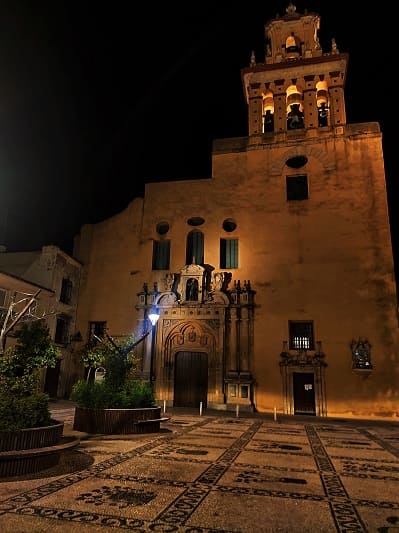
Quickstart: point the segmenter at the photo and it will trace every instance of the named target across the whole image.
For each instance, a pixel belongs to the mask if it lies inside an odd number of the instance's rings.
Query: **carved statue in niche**
[[[188,340],[191,342],[195,342],[196,340],[196,333],[194,328],[190,328],[192,329],[188,332]]]
[[[194,278],[190,278],[187,280],[186,287],[186,301],[198,301],[198,280]]]

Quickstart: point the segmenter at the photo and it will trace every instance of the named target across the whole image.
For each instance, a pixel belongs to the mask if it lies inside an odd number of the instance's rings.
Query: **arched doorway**
[[[204,408],[207,403],[208,381],[208,354],[203,352],[179,351],[175,355],[175,368],[174,391],[174,406],[179,407],[199,407],[201,401]]]

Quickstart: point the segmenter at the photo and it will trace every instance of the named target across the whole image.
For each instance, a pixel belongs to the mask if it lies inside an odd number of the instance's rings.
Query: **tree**
[[[41,321],[23,323],[15,335],[17,339],[16,345],[5,350],[0,358],[0,381],[1,389],[0,393],[6,392],[26,396],[33,394],[39,391],[40,379],[40,373],[43,368],[51,367],[54,368],[59,358],[61,358],[61,351],[55,344],[50,337],[47,325]]]
[[[0,431],[6,431],[45,426],[49,424],[51,420],[49,409],[49,396],[40,390],[40,384],[41,370],[48,367],[54,367],[61,356],[61,352],[56,346],[50,337],[47,325],[42,321],[24,322],[16,333],[17,341],[16,345],[6,349],[0,357]]]
[[[71,399],[77,403],[79,407],[100,409],[123,408],[152,407],[154,403],[154,394],[151,384],[142,381],[135,376],[135,372],[138,360],[134,352],[135,347],[150,333],[147,332],[137,340],[132,335],[116,340],[107,334],[102,338],[96,337],[97,343],[86,345],[81,351],[81,355],[84,366],[89,368],[89,377],[91,371],[101,367],[105,369],[104,379],[100,381],[79,380],[72,388]]]
[[[32,321],[37,320],[41,320],[50,315],[54,314],[55,311],[46,312],[39,309],[38,300],[38,296],[42,289],[38,289],[35,294],[24,294],[24,298],[16,300],[14,296],[7,309],[0,317],[0,350],[4,350],[5,348],[7,336],[21,321],[28,320]]]

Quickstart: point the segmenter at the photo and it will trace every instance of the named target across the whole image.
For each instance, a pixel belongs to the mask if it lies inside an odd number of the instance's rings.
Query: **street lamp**
[[[152,326],[151,348],[150,365],[150,382],[153,387],[154,385],[155,378],[154,374],[154,370],[155,340],[155,331],[157,322],[159,318],[159,313],[157,308],[154,306],[148,316]]]

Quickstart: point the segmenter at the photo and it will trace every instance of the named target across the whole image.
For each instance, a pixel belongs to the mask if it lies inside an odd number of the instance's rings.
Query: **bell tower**
[[[290,3],[284,16],[268,21],[265,26],[266,46],[265,57],[263,63],[257,63],[253,52],[249,68],[242,69],[242,77],[246,100],[248,105],[249,135],[256,144],[256,136],[266,134],[279,140],[283,140],[294,132],[312,137],[316,135],[319,128],[333,130],[335,134],[342,134],[346,119],[344,95],[344,88],[348,57],[346,53],[340,53],[333,38],[330,50],[323,52],[319,39],[320,17],[315,13],[298,13],[295,6]]]

